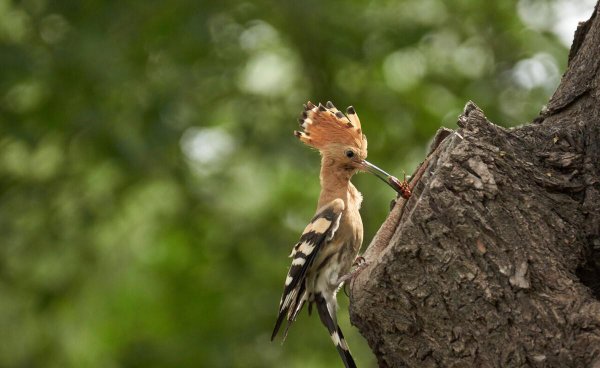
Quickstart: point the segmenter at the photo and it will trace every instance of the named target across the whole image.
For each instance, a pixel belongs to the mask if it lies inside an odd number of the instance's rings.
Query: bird
[[[350,105],[344,115],[329,100],[325,106],[320,103],[316,105],[308,101],[305,105],[299,122],[302,130],[294,131],[294,135],[303,143],[319,151],[321,156],[320,184],[321,188],[316,213],[304,230],[299,240],[294,246],[290,255],[292,261],[286,279],[271,340],[275,339],[285,319],[287,321],[283,336],[284,341],[291,326],[307,301],[309,316],[315,304],[321,321],[326,328],[346,368],[357,367],[336,318],[337,304],[336,295],[344,282],[353,277],[352,266],[358,261],[354,273],[367,265],[363,258],[357,257],[363,241],[363,225],[359,210],[362,202],[362,195],[350,181],[354,174],[360,171],[369,172],[384,181],[402,195],[402,189],[397,179],[366,160],[367,154],[367,140],[362,131],[360,120],[354,108]]]

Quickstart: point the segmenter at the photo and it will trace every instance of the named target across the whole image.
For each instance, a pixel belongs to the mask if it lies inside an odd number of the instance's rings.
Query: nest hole
[[[576,274],[582,283],[590,289],[594,297],[598,300],[600,300],[600,252],[593,252],[590,258],[588,258],[586,263],[581,266],[576,270]]]

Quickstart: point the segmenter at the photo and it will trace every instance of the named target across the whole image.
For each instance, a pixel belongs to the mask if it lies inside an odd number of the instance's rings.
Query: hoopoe
[[[290,327],[307,301],[310,315],[314,302],[320,318],[327,329],[341,357],[346,368],[357,367],[355,363],[336,319],[336,311],[337,307],[336,294],[343,282],[352,277],[350,271],[360,249],[363,238],[363,225],[359,211],[363,196],[350,181],[353,175],[359,171],[364,171],[374,174],[400,193],[399,181],[365,160],[367,156],[367,140],[361,129],[360,121],[353,107],[348,107],[346,115],[336,109],[334,105],[330,102],[316,106],[309,101],[304,107],[300,124],[303,130],[293,132],[302,142],[320,151],[322,157],[320,176],[321,190],[316,213],[306,228],[290,255],[292,262],[286,280],[277,318],[271,339],[274,339],[281,327],[283,320],[287,318],[287,324],[284,333],[284,341]]]

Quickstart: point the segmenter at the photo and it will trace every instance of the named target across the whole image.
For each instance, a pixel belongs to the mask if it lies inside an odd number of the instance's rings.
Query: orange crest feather
[[[308,101],[304,108],[302,115],[299,121],[303,131],[295,131],[294,134],[304,143],[317,149],[322,150],[331,145],[342,145],[355,147],[359,150],[366,150],[366,138],[362,133],[360,121],[353,107],[348,107],[346,115],[339,111],[329,100],[325,106],[319,103],[318,107]]]

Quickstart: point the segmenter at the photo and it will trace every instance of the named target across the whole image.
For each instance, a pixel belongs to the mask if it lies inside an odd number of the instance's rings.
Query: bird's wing
[[[288,318],[288,329],[295,318],[306,300],[306,288],[305,281],[307,273],[320,251],[326,243],[332,239],[338,227],[342,213],[345,207],[344,202],[340,199],[336,199],[320,208],[317,213],[305,229],[299,241],[294,247],[290,256],[292,259],[292,263],[286,278],[285,285],[280,303],[278,316],[271,339],[272,341],[277,334],[286,315]]]

